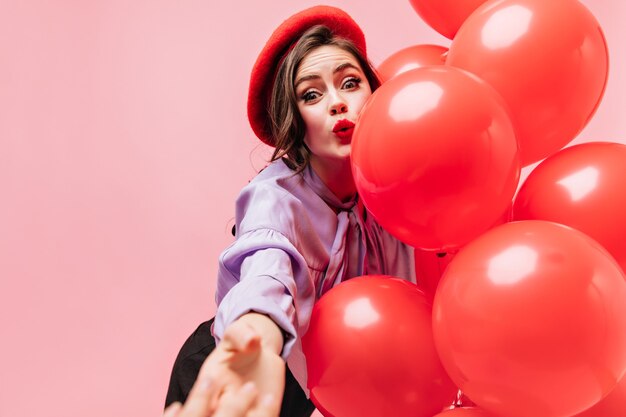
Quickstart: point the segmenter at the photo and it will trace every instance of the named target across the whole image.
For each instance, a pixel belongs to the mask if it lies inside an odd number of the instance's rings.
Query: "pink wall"
[[[250,0],[236,2],[141,0],[128,1],[24,0],[0,2],[0,315],[2,334],[0,353],[0,417],[14,417],[42,415],[72,417],[147,416],[160,414],[171,366],[179,346],[200,321],[212,316],[216,255],[230,242],[234,199],[240,187],[261,167],[268,150],[259,147],[246,121],[245,104],[248,73],[257,53],[274,26],[290,14],[316,1],[274,0],[269,7]],[[605,30],[611,54],[611,76],[605,98],[593,121],[576,141],[603,140],[626,142],[626,93],[625,2],[585,0]],[[417,43],[437,43],[446,46],[450,43],[423,24],[406,0],[371,2],[347,0],[332,2],[350,12],[367,33],[373,62],[378,63],[396,50]]]

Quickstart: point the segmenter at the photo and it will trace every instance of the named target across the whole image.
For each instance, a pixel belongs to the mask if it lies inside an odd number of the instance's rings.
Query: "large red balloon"
[[[454,401],[457,389],[446,374],[437,356],[432,336],[431,307],[423,292],[414,284],[395,278],[379,276],[368,276],[349,280],[328,291],[314,306],[308,331],[303,339],[303,350],[307,360],[308,384],[313,402],[325,416],[348,417],[431,417]]]
[[[409,70],[431,65],[441,65],[445,64],[445,59],[448,49],[442,46],[426,44],[421,44],[408,47],[400,50],[394,53],[382,62],[377,69],[378,74],[383,82]]]
[[[589,409],[573,417],[622,417],[626,416],[626,375],[620,381],[614,389],[610,392],[608,396],[604,398],[598,403]]]
[[[450,39],[453,39],[459,28],[471,13],[487,0],[410,0],[411,4],[420,17],[430,26],[438,32]]]
[[[626,146],[618,143],[600,142],[581,144],[564,149],[541,163],[532,171],[520,189],[514,204],[514,220],[532,219],[553,221],[567,225],[582,231],[602,244],[615,258],[626,272]]]
[[[626,371],[626,280],[620,267],[602,246],[581,232],[560,224],[542,221],[521,221],[498,226],[479,237],[459,251],[446,270],[436,293],[433,312],[433,328],[437,349],[448,374],[464,393],[482,409],[507,417],[565,417],[580,412],[597,402],[612,389]]]
[[[608,51],[603,33],[596,19],[581,2],[574,0],[494,0],[486,3],[475,11],[464,23],[452,43],[445,64],[468,70],[482,78],[498,90],[508,104],[519,142],[522,164],[526,165],[539,160],[562,148],[578,134],[591,118],[601,99],[606,85],[608,68]]]
[[[501,217],[511,203],[519,178],[518,148],[511,122],[500,97],[490,86],[467,72],[447,66],[430,66],[409,71],[387,81],[373,94],[363,108],[353,136],[351,156],[355,181],[359,192],[366,206],[382,226],[401,240],[417,248],[446,251],[458,248],[489,228]]]

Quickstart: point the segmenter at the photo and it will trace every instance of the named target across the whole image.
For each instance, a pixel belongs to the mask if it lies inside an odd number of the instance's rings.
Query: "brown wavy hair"
[[[271,162],[283,158],[289,167],[298,173],[303,171],[310,161],[310,151],[304,141],[306,126],[298,110],[296,93],[294,86],[296,73],[303,59],[313,50],[318,47],[328,45],[338,47],[352,54],[358,62],[373,92],[382,84],[372,65],[351,41],[334,35],[328,27],[321,25],[315,25],[305,32],[286,56],[278,68],[272,91],[269,107],[269,114],[275,149],[272,156]]]

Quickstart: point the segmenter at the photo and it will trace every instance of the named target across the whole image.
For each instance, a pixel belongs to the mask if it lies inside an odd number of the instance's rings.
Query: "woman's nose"
[[[330,111],[331,115],[333,115],[345,113],[347,112],[347,105],[344,103],[337,103],[332,106]]]
[[[334,95],[333,100],[330,107],[330,114],[333,115],[345,113],[348,111],[348,107],[345,101],[338,95]]]

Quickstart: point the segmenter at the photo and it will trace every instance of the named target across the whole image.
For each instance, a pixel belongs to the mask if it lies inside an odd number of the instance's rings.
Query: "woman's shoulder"
[[[279,231],[289,230],[291,225],[305,210],[301,196],[307,192],[306,187],[301,175],[296,173],[279,160],[270,164],[264,169],[245,186],[240,193],[236,205],[236,221],[241,232],[262,228],[267,228]]]
[[[281,160],[277,160],[270,163],[264,168],[241,190],[239,198],[247,194],[262,191],[266,198],[269,199],[273,197],[284,198],[291,195],[295,196],[304,185],[301,174],[297,173],[291,169]]]

